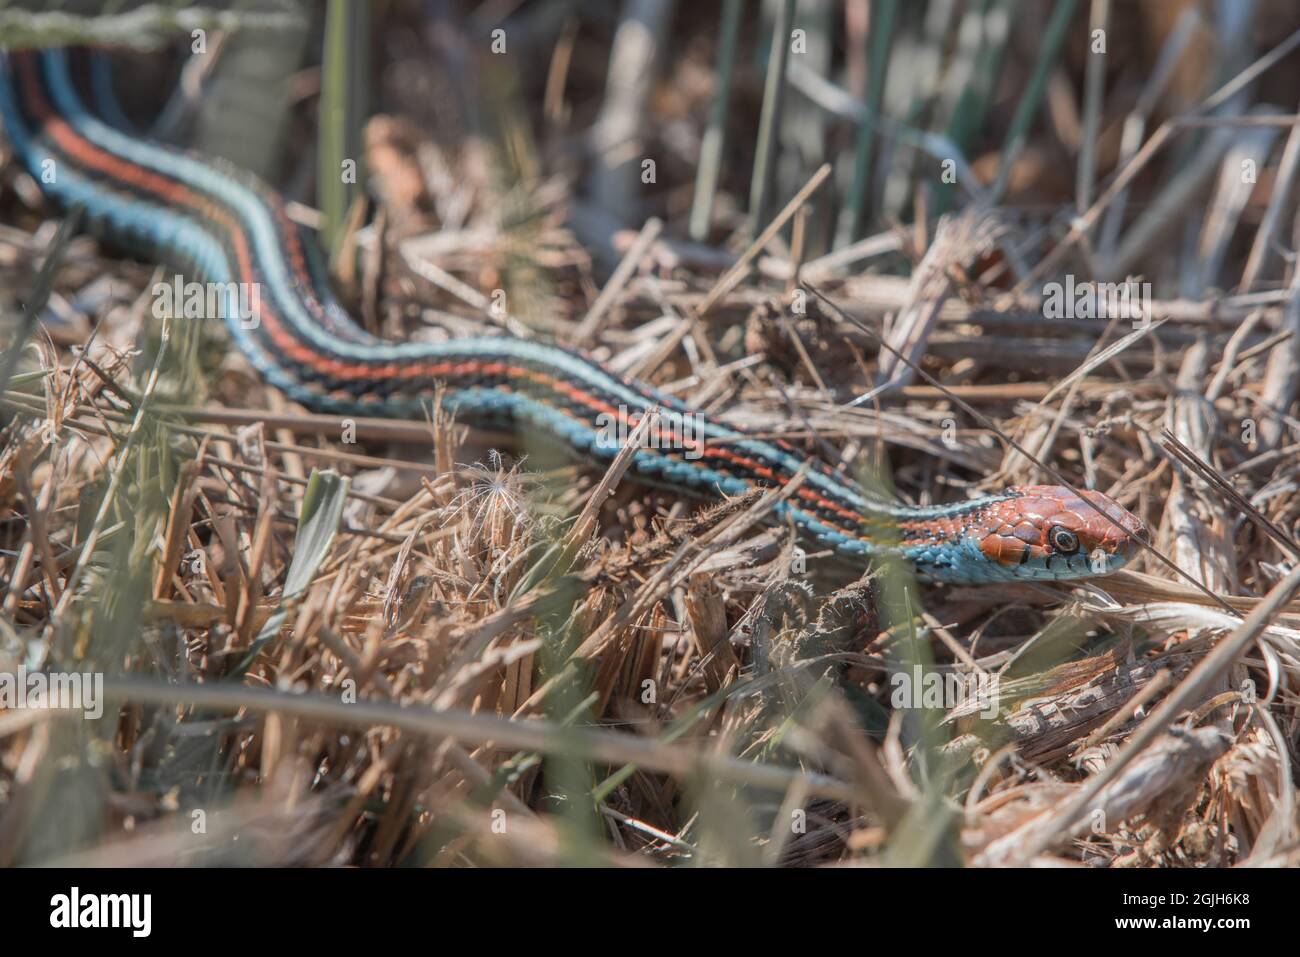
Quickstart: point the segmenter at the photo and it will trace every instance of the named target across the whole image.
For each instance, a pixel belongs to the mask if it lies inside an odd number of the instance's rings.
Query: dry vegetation
[[[559,5],[526,3],[508,22],[517,61],[479,55],[473,16],[429,26],[401,4],[375,24],[379,110],[364,137],[378,210],[353,216],[336,271],[342,292],[368,325],[398,339],[506,331],[572,342],[724,419],[778,435],[914,502],[950,501],[1008,485],[1066,480],[1106,492],[1149,523],[1155,548],[1124,572],[1080,586],[917,587],[903,569],[848,569],[765,520],[771,495],[707,506],[568,459],[526,436],[467,429],[431,401],[427,422],[346,422],[305,413],[262,384],[216,327],[152,318],[153,271],[83,237],[65,249],[49,301],[0,405],[0,672],[20,664],[105,673],[115,701],[101,723],[30,711],[0,711],[0,862],[358,864],[1000,864],[1048,861],[1131,867],[1298,863],[1295,750],[1300,717],[1300,601],[1294,601],[1300,497],[1293,116],[1267,127],[1248,120],[1293,110],[1297,17],[1261,2],[1247,28],[1217,36],[1189,4],[1113,5],[1101,96],[1087,89],[1088,2],[1067,23],[1062,54],[1040,69],[1049,13],[1023,12],[1010,31],[981,125],[960,140],[981,195],[936,189],[935,158],[881,134],[863,233],[833,244],[834,213],[851,202],[856,124],[793,63],[765,234],[745,220],[771,21],[743,27],[713,225],[699,243],[686,226],[715,79],[717,13],[679,8],[648,73],[618,38],[612,12],[542,16]],[[0,289],[23,300],[54,236],[55,215],[6,152],[1,170]],[[952,37],[974,3],[940,30],[900,13],[889,83],[934,83],[912,125],[957,135],[944,115],[990,66],[979,58],[967,80],[910,76],[898,60],[958,63]],[[1044,317],[1044,282],[1063,276],[1152,282],[1151,321]],[[914,667],[999,683],[996,707],[893,708],[890,676]],[[873,76],[864,2],[828,22],[828,75]],[[629,109],[658,179],[648,186],[601,161],[598,132]],[[1015,137],[1017,106],[1036,82],[1042,94]],[[1096,172],[1079,197],[1075,168],[1086,151]],[[1258,168],[1250,189],[1239,189],[1243,158]],[[311,124],[310,91],[290,117]],[[509,315],[490,309],[495,289],[505,289]],[[294,87],[320,87],[315,66]],[[1246,69],[1284,41],[1281,57]]]

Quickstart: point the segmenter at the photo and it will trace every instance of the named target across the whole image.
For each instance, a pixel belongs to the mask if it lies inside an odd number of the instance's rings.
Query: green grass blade
[[[862,238],[870,215],[870,193],[876,118],[880,114],[895,22],[899,8],[896,0],[877,0],[872,6],[869,34],[869,73],[866,105],[868,114],[858,133],[853,179],[848,199],[849,222],[846,240],[851,241]]]
[[[998,178],[992,195],[999,200],[1004,192],[1015,160],[1023,146],[1043,100],[1049,74],[1058,61],[1059,53],[1077,5],[1077,0],[1058,0],[1044,33],[1043,41],[1039,48],[1039,55],[1034,71],[1014,113],[1001,153]]]
[[[777,139],[786,83],[786,67],[789,57],[794,8],[794,0],[781,0],[772,33],[772,45],[768,61],[763,104],[760,119],[755,160],[751,182],[750,211],[750,229],[752,235],[758,235],[767,224],[768,205],[774,181],[778,147]]]
[[[344,0],[330,0],[327,7],[321,96],[319,110],[317,196],[323,219],[321,234],[327,249],[334,253],[350,205],[364,181],[362,125],[367,96],[369,29],[369,6]]]
[[[236,670],[237,675],[243,674],[270,640],[279,632],[293,603],[305,594],[327,554],[340,525],[351,480],[332,471],[313,470],[303,497],[293,554],[279,605],[264,625]]]
[[[694,241],[703,242],[708,237],[714,200],[720,176],[725,142],[725,130],[730,98],[742,6],[741,0],[726,0],[721,15],[721,27],[714,93],[708,123],[701,146],[689,225],[689,234]]]

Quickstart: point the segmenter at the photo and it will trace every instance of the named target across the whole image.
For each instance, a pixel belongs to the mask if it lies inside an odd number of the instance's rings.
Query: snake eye
[[[1072,554],[1078,550],[1080,543],[1077,534],[1061,526],[1057,525],[1050,528],[1048,538],[1055,552],[1063,554]]]

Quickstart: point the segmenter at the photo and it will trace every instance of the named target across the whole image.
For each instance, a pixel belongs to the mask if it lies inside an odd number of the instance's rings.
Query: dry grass
[[[600,103],[583,75],[560,106],[552,77],[536,156],[509,126],[494,139],[421,133],[419,123],[386,118],[369,129],[370,160],[388,209],[353,236],[343,287],[371,326],[398,337],[506,332],[570,341],[696,405],[790,442],[921,504],[1061,477],[1110,494],[1153,529],[1153,550],[1126,571],[1085,585],[917,587],[903,568],[864,572],[798,549],[791,528],[767,523],[771,494],[707,506],[577,463],[526,436],[469,430],[431,403],[427,422],[353,424],[304,413],[264,386],[216,330],[176,321],[162,334],[149,312],[150,272],[82,239],[67,251],[49,309],[70,321],[30,342],[22,369],[46,372],[10,385],[0,452],[0,673],[25,663],[106,674],[116,711],[96,724],[55,712],[0,711],[0,863],[215,864],[1000,864],[1050,861],[1121,867],[1298,863],[1295,744],[1300,719],[1300,623],[1294,533],[1300,520],[1293,267],[1276,257],[1238,283],[1253,238],[1295,209],[1282,181],[1248,207],[1223,272],[1234,291],[1173,295],[1181,261],[1154,242],[1126,254],[1157,288],[1149,326],[1114,318],[1045,319],[1041,265],[1105,279],[1093,247],[1070,228],[1100,222],[1136,179],[1115,253],[1155,215],[1181,167],[1157,147],[1127,155],[1103,139],[1094,207],[1074,221],[1015,184],[1034,174],[1037,151],[1077,150],[1057,117],[1022,152],[1003,201],[885,226],[849,252],[820,248],[807,231],[826,187],[810,167],[789,184],[786,219],[751,242],[744,218],[724,211],[711,246],[682,241],[692,170],[665,159],[652,222],[631,216],[591,261],[580,191],[587,162],[562,116]],[[34,184],[7,162],[0,284],[21,293],[51,234]],[[301,592],[284,601],[310,476],[325,469],[344,474],[338,523]],[[891,678],[915,667],[997,684],[997,701],[895,708]],[[688,45],[678,83],[662,83],[668,121],[700,115],[698,52]],[[1222,190],[1207,201],[1205,244],[1242,212]],[[1120,123],[1133,102],[1120,80],[1104,123]],[[414,90],[419,70],[407,56],[387,76]],[[1279,149],[1259,169],[1293,177]],[[489,309],[493,289],[506,290],[507,311]],[[428,85],[455,82],[429,67]]]

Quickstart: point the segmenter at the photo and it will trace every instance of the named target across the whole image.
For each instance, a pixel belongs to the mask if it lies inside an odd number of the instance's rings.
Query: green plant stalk
[[[719,181],[725,142],[725,135],[742,6],[742,0],[724,0],[714,94],[707,126],[702,142],[689,223],[689,235],[696,242],[705,242],[709,232],[713,205]]]
[[[64,258],[71,240],[78,230],[84,211],[82,205],[74,205],[69,210],[58,229],[43,263],[36,275],[32,290],[25,303],[21,323],[8,347],[0,360],[0,394],[8,389],[14,377],[23,348],[36,326],[39,314],[44,307],[52,290],[54,278]]]
[[[992,192],[993,201],[1000,200],[1005,190],[1016,158],[1022,148],[1041,105],[1045,93],[1048,76],[1055,63],[1077,5],[1077,0],[1058,0],[1045,30],[1043,42],[1039,48],[1039,57],[1032,75],[1018,104],[1001,151],[998,179]]]
[[[775,173],[778,131],[785,90],[785,76],[790,47],[795,0],[780,0],[773,30],[765,83],[764,99],[761,113],[751,185],[749,230],[751,235],[757,235],[767,223],[768,209]]]
[[[961,151],[963,155],[969,155],[969,147],[974,133],[983,123],[993,97],[1005,53],[1009,44],[1010,30],[1004,31],[1001,37],[989,38],[987,29],[980,29],[981,43],[976,56],[977,62],[972,68],[949,114],[945,134]],[[985,0],[980,9],[967,11],[967,17],[976,17],[989,24],[997,15],[994,8],[1001,8],[1003,20],[1010,20],[1015,5],[1013,0]],[[939,182],[936,191],[935,216],[942,215],[951,207],[957,185]]]
[[[1096,166],[1097,140],[1099,136],[1103,98],[1106,55],[1092,52],[1092,31],[1106,29],[1109,17],[1110,0],[1092,0],[1088,45],[1088,60],[1086,65],[1082,141],[1079,155],[1076,182],[1076,210],[1082,214],[1092,203]]]
[[[349,207],[364,181],[364,161],[361,128],[365,108],[368,79],[369,5],[340,0],[329,0],[326,15],[318,134],[317,201],[322,214],[321,236],[331,255],[335,254]],[[343,164],[349,160],[355,163],[355,182],[344,182]]]
[[[897,0],[875,0],[872,7],[868,41],[869,45],[868,88],[866,98],[866,116],[858,132],[853,179],[848,200],[849,221],[847,241],[855,241],[863,236],[870,215],[869,200],[876,120],[880,112],[894,26],[898,10]]]

